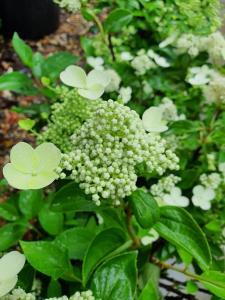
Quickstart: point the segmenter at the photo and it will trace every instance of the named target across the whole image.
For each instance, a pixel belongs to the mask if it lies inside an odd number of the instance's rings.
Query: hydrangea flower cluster
[[[87,290],[89,291],[77,292],[73,295],[71,297],[63,296],[59,298],[54,298],[44,299],[47,300],[95,300],[95,298],[91,290]]]
[[[71,176],[75,181],[79,183],[81,188],[84,189],[86,194],[91,194],[94,201],[99,205],[102,198],[108,198],[117,204],[124,197],[131,194],[136,188],[136,184],[137,176],[135,170],[136,165],[140,163],[145,163],[150,172],[156,172],[162,175],[166,169],[174,170],[178,168],[178,159],[174,153],[166,147],[166,142],[158,134],[146,133],[141,120],[136,112],[125,106],[117,102],[110,100],[101,103],[92,115],[76,132],[72,137],[73,150],[68,154],[64,154],[62,161],[62,168],[71,172]]]
[[[206,174],[202,174],[200,177],[200,181],[204,186],[208,188],[217,189],[221,183],[222,181],[221,175],[218,173],[214,172],[208,175]]]
[[[54,2],[60,6],[60,7],[65,9],[69,12],[72,12],[73,13],[77,11],[81,8],[81,2],[78,0],[54,0]]]
[[[71,144],[70,137],[78,128],[80,128],[83,122],[92,115],[93,112],[99,104],[101,100],[89,100],[79,95],[75,89],[71,90],[65,88],[58,90],[59,98],[63,100],[62,102],[58,102],[52,105],[52,114],[49,121],[48,120],[48,125],[44,128],[43,132],[38,136],[38,142],[50,141],[59,147],[61,151],[66,152],[70,151],[72,146]]]
[[[152,185],[150,190],[153,195],[157,201],[159,205],[173,205],[177,206],[184,207],[188,206],[190,200],[186,197],[182,196],[181,189],[177,187],[176,188],[176,184],[182,179],[172,174],[171,175],[164,177],[159,180],[157,184]]]

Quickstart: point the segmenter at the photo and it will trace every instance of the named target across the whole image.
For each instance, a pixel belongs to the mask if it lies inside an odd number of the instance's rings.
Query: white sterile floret
[[[144,50],[143,51],[139,51],[138,55],[132,60],[131,65],[136,71],[137,72],[135,72],[137,76],[142,75],[144,75],[148,70],[156,68],[156,65],[153,60],[149,58],[147,54],[146,54]]]
[[[91,194],[94,202],[99,205],[103,199],[111,199],[114,204],[118,204],[120,200],[129,195],[136,189],[136,182],[137,178],[136,171],[136,164],[145,163],[150,173],[154,171],[161,174],[167,169],[178,169],[178,159],[174,153],[166,147],[166,142],[157,134],[146,133],[139,115],[128,107],[116,102],[110,100],[102,102],[93,114],[76,132],[72,137],[73,152],[63,155],[62,164],[62,168],[71,172],[71,177],[80,184],[80,188],[84,189],[86,194]]]
[[[113,69],[109,69],[105,71],[105,74],[108,76],[109,80],[107,85],[105,89],[106,92],[111,92],[118,91],[121,80],[121,78],[118,73],[114,70]]]
[[[170,98],[164,97],[162,100],[161,104],[157,107],[160,107],[161,108],[163,112],[163,117],[162,115],[163,120],[169,122],[169,121],[173,121],[184,120],[185,119],[185,115],[184,114],[178,115],[177,107],[176,106]]]
[[[202,86],[202,88],[203,94],[205,98],[205,102],[208,104],[217,103],[221,104],[222,102],[224,105],[225,101],[225,77],[223,76],[219,73],[215,71],[214,72],[210,81],[208,85],[206,85]]]
[[[215,71],[211,69],[206,65],[204,65],[200,67],[194,67],[189,69],[189,74],[187,78],[187,82],[188,82],[192,85],[204,85],[210,82],[211,79]]]
[[[143,126],[147,132],[156,132],[158,133],[166,131],[169,128],[166,126],[166,122],[163,119],[163,111],[160,107],[156,107],[152,106],[144,112],[142,118]]]
[[[121,98],[125,104],[129,102],[131,99],[132,92],[132,88],[128,86],[129,87],[121,87],[119,91],[119,98]]]
[[[189,205],[189,199],[187,197],[183,196],[182,195],[181,189],[177,187],[174,187],[170,192],[169,194],[164,194],[162,198],[164,202],[168,205],[176,206],[181,207],[185,207]]]
[[[133,55],[130,54],[132,53],[125,51],[120,53],[120,57],[122,61],[129,61],[133,59]]]
[[[148,235],[142,237],[141,239],[141,243],[145,246],[149,245],[156,241],[157,239],[158,241],[159,235],[156,230],[152,229],[151,229],[148,234]]]
[[[104,61],[102,57],[96,57],[90,56],[88,57],[87,58],[87,63],[92,67],[97,70],[102,70],[100,71],[104,70],[104,65],[103,67]]]
[[[208,175],[206,174],[202,174],[200,177],[200,181],[204,186],[208,188],[217,189],[218,187],[222,181],[221,175],[218,173],[215,172]]]
[[[192,201],[194,205],[195,206],[199,207],[204,210],[207,210],[211,208],[211,202],[215,197],[215,193],[213,189],[211,188],[205,188],[205,187],[201,185],[198,185],[193,188],[193,192]]]
[[[87,76],[85,72],[81,67],[71,65],[66,68],[62,73],[61,71],[60,77],[61,81],[65,84],[72,87],[77,88],[78,93],[85,98],[93,100],[98,98],[101,97],[110,81],[110,77],[108,75],[105,71],[95,70],[90,71]]]
[[[15,188],[20,189],[39,189],[49,185],[58,177],[55,170],[59,165],[61,158],[61,152],[54,144],[50,143],[44,143],[40,145],[34,150],[28,143],[20,142],[11,149],[10,156],[11,163],[6,164],[3,169],[3,174],[9,184]]]
[[[170,65],[167,60],[163,57],[159,55],[152,50],[150,50],[152,49],[148,50],[147,54],[158,66],[166,68],[170,66]]]
[[[174,43],[176,40],[178,36],[178,33],[176,32],[174,33],[170,36],[168,37],[159,44],[159,48],[164,48]]]
[[[177,52],[180,53],[187,53],[191,56],[194,57],[198,55],[201,50],[200,46],[201,42],[201,38],[200,36],[196,36],[192,34],[184,34],[178,38],[175,43],[175,45],[177,48]]]
[[[4,255],[0,260],[0,297],[4,296],[10,292],[15,286],[17,282],[18,278],[17,276],[20,271],[21,271],[25,263],[25,256],[17,251],[13,251]]]

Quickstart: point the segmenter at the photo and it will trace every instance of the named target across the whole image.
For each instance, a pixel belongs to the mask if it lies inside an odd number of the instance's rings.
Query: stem
[[[113,46],[111,36],[109,33],[108,37],[109,45],[109,49],[111,53],[112,59],[114,62],[116,59]]]
[[[104,29],[100,20],[98,17],[93,11],[89,10],[88,11],[88,12],[93,18],[98,28],[103,41],[107,46],[109,46],[108,43],[108,42]]]
[[[136,235],[136,233],[132,225],[132,213],[130,207],[128,206],[126,211],[127,213],[127,229],[130,236],[133,241],[133,244],[134,248],[139,248],[141,245],[139,238]]]

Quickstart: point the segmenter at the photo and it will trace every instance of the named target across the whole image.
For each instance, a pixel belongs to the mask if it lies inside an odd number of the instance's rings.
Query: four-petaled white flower
[[[162,198],[165,203],[169,205],[183,207],[185,207],[189,205],[189,199],[187,197],[183,196],[182,195],[181,189],[177,187],[175,187],[171,190],[170,194],[165,194]]]
[[[142,117],[143,126],[146,131],[151,132],[163,132],[167,130],[169,128],[166,126],[166,122],[163,119],[163,110],[159,107],[153,107],[155,106],[151,107],[145,111]]]
[[[60,78],[63,83],[67,85],[78,89],[78,93],[82,96],[88,99],[94,100],[99,98],[100,97],[101,97],[104,92],[105,88],[109,83],[110,82],[110,78],[106,72],[104,71],[97,70],[93,70],[88,73],[88,75],[86,75],[85,71],[81,68],[80,67],[71,65],[72,66],[68,66],[60,75]]]
[[[0,297],[2,297],[9,293],[15,286],[17,282],[18,278],[17,275],[22,269],[25,263],[25,256],[17,251],[13,251],[4,255],[0,260]]]
[[[211,202],[215,197],[215,193],[213,189],[209,188],[205,188],[205,187],[201,185],[198,185],[193,188],[193,192],[192,201],[195,206],[199,207],[204,210],[207,210],[211,208]]]
[[[214,71],[210,69],[207,65],[204,65],[200,67],[194,67],[189,69],[189,75],[187,81],[192,85],[204,85],[210,82],[211,78],[211,77],[214,73]]]
[[[120,54],[121,60],[125,61],[129,61],[133,59],[133,55],[130,54],[132,53],[125,51]]]
[[[157,65],[165,68],[169,67],[170,65],[167,60],[163,57],[154,52],[154,51],[150,49],[151,50],[148,50],[147,54],[150,58],[154,60]]]
[[[88,57],[87,58],[87,63],[92,67],[97,70],[102,70],[100,71],[104,70],[104,65],[103,67],[104,61],[102,57],[96,57],[90,56]]]
[[[3,169],[4,176],[10,185],[18,189],[39,189],[44,187],[50,184],[58,177],[55,170],[59,165],[61,158],[61,152],[54,144],[50,143],[44,143],[40,145],[34,150],[28,143],[20,142],[11,149],[10,156],[11,163],[6,164]]]

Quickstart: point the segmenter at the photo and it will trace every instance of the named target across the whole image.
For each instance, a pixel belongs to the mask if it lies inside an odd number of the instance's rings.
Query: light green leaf
[[[34,95],[38,94],[38,90],[34,87],[32,82],[31,79],[28,78],[26,74],[19,72],[10,72],[12,73],[7,73],[0,76],[0,90],[8,90],[20,93],[26,95]]]
[[[135,292],[136,287],[137,275],[136,262],[137,252],[128,252],[130,253],[125,253],[112,258],[107,261],[102,265],[98,268],[93,277],[92,284],[91,288],[94,293],[95,297],[99,299],[110,300],[116,300],[120,299],[133,300]]]
[[[32,62],[32,71],[35,77],[40,78],[41,78],[42,74],[43,64],[44,66],[45,60],[45,59],[41,53],[37,52],[33,55]]]
[[[44,241],[30,242],[24,242],[20,242],[20,243],[27,260],[36,270],[46,275],[50,276],[54,279],[62,278],[65,276],[69,276],[75,279],[74,277],[73,270],[71,265],[66,251],[59,247],[53,242]]]
[[[186,251],[196,259],[202,269],[204,270],[208,269],[211,263],[211,255],[209,247],[205,235],[200,228],[196,222],[188,212],[181,208],[172,206],[165,206],[160,208],[160,213],[161,217],[159,222],[154,225],[155,230],[164,238],[176,246],[181,248]]]
[[[37,216],[39,212],[43,205],[43,195],[41,190],[23,190],[25,191],[21,191],[19,197],[19,205],[20,211],[24,214],[27,219],[31,219],[36,216]]]
[[[68,251],[70,260],[71,259],[78,259],[82,260],[89,245],[95,237],[95,233],[90,229],[82,227],[76,227],[67,230],[63,232],[58,236],[56,238],[55,242],[61,246],[65,247]]]
[[[86,253],[84,257],[83,267],[82,270],[83,283],[85,286],[90,276],[98,264],[108,255],[124,244],[126,240],[126,237],[123,231],[117,228],[109,228],[99,233],[93,240],[89,246]]]
[[[206,271],[200,276],[198,278],[205,287],[206,288],[211,292],[217,296],[223,298],[221,299],[225,299],[225,274],[218,271]]]
[[[139,188],[131,194],[128,198],[128,199],[131,203],[132,209],[137,220],[140,225],[144,228],[149,228],[151,227],[158,221],[159,217],[159,208],[154,198],[148,193],[143,190],[143,189]]]
[[[118,32],[122,30],[120,29],[126,26],[132,21],[133,17],[132,12],[126,9],[118,9],[120,8],[113,10],[108,16],[104,23],[104,27],[107,32]]]
[[[79,188],[78,184],[74,183],[75,182],[70,182],[54,194],[53,197],[51,208],[53,211],[58,212],[79,211],[83,212],[94,211],[98,209],[98,208],[92,200],[90,200],[90,197],[85,194],[84,191]]]
[[[142,291],[138,299],[139,300],[151,300],[149,299],[159,300],[162,298],[161,297],[158,286],[159,283],[160,269],[155,265],[148,263],[148,265],[147,263],[142,271],[142,276],[145,277],[145,282],[147,278],[147,282],[142,290]]]
[[[38,215],[39,221],[42,227],[45,231],[51,235],[56,235],[63,231],[63,224],[64,218],[62,213],[56,212],[51,211],[48,204],[46,204],[42,209]]]
[[[30,46],[29,46],[21,39],[20,39],[19,35],[15,32],[12,39],[12,44],[15,51],[17,53],[21,60],[24,64],[25,65],[31,68],[33,64],[33,60],[32,62],[33,56],[33,52]]]
[[[34,120],[28,119],[22,119],[24,120],[19,120],[19,121],[18,123],[20,128],[28,131],[32,129],[36,122]]]

